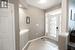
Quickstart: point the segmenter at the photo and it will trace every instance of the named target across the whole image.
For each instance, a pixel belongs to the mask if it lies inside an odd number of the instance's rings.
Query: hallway
[[[75,0],[0,0],[0,50],[65,50],[69,49],[67,48],[69,40],[67,39],[69,39],[69,35],[70,31],[74,29],[75,31]]]
[[[42,39],[38,39],[40,40],[33,41],[30,45],[27,50],[58,50],[58,46],[51,42],[45,39],[46,40]]]

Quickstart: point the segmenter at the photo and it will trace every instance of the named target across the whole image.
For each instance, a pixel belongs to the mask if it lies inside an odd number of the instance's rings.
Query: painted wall
[[[61,3],[56,5],[55,5],[47,9],[46,8],[46,13],[52,11],[56,10],[57,9],[61,8]]]
[[[27,25],[26,23],[26,19],[27,15],[26,10],[28,9],[20,8],[19,9],[19,26],[20,30],[28,29],[29,27],[28,23]]]
[[[29,27],[26,23],[26,18],[27,14],[26,13],[26,9],[20,8],[19,9],[19,25],[20,33],[19,31],[20,35],[20,50],[23,50],[21,49],[25,46],[29,39],[28,36],[29,32],[29,28],[28,30]]]
[[[31,21],[29,25],[29,31],[30,29],[29,34],[29,40],[31,40],[45,35],[44,30],[44,11],[40,9],[33,7],[29,6],[27,10],[26,9],[27,14],[30,18],[30,22]]]

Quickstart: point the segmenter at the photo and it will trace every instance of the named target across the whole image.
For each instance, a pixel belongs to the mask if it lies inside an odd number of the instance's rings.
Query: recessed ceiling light
[[[39,0],[38,4],[39,2],[39,4],[43,4],[47,3],[47,0]]]

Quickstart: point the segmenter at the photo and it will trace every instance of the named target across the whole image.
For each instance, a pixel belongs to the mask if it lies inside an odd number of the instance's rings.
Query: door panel
[[[58,41],[58,37],[60,25],[60,15],[48,15],[48,32],[47,36],[52,39]]]
[[[57,21],[56,17],[52,16],[51,17],[50,19],[49,17],[49,24],[50,28],[49,26],[50,35],[54,37],[56,37],[56,25],[57,27],[56,23],[56,19]]]
[[[14,5],[13,4],[9,4],[8,8],[0,8],[0,50],[15,50],[15,37],[14,24],[14,11],[13,13],[14,9]]]

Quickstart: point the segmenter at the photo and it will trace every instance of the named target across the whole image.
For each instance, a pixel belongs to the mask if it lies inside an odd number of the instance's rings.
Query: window
[[[8,0],[0,0],[0,8],[7,8],[8,6]]]

